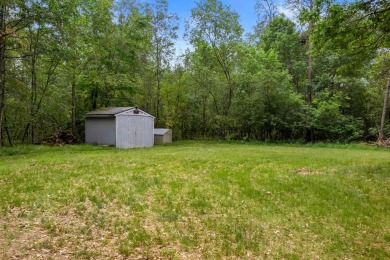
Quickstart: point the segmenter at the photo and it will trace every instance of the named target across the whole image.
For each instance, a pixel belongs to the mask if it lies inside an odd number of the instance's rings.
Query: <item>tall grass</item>
[[[0,149],[0,255],[4,258],[15,256],[30,258],[38,257],[49,258],[175,258],[179,259],[220,258],[321,258],[371,258],[384,259],[390,257],[390,154],[388,150],[360,145],[336,145],[324,144],[310,145],[209,142],[183,142],[146,149],[121,150],[107,147],[81,146],[54,147],[32,146]]]

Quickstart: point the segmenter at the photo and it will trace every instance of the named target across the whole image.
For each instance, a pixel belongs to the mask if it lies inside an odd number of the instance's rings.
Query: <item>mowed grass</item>
[[[0,258],[87,259],[157,259],[333,259],[388,259],[390,255],[390,151],[361,145],[270,145],[258,143],[180,142],[172,145],[143,149],[122,150],[95,146],[74,146],[58,147],[30,146],[0,149]]]

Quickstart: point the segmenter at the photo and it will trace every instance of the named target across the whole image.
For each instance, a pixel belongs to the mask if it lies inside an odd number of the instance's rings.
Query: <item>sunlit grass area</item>
[[[390,151],[362,145],[274,145],[257,143],[196,142],[180,142],[172,145],[143,149],[124,150],[93,146],[75,146],[57,147],[31,146],[0,149],[0,256],[5,259],[12,257],[56,259],[67,258],[86,259],[91,258],[168,259],[213,259],[217,258],[242,259],[284,258],[291,259],[345,259],[368,258],[384,259],[390,257]]]

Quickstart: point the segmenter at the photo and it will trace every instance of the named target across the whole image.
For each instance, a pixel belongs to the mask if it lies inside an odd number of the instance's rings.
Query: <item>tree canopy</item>
[[[246,38],[237,12],[220,0],[198,0],[186,24],[185,37],[179,40],[188,44],[187,52],[181,55],[176,51],[180,18],[169,10],[170,0],[137,1],[129,0],[67,0],[63,1],[43,0],[3,0],[0,4],[0,144],[40,143],[56,132],[69,132],[82,141],[84,136],[84,116],[87,111],[110,106],[138,106],[156,116],[156,126],[172,128],[175,139],[208,138],[247,140],[342,141],[386,139],[390,134],[389,114],[387,110],[390,87],[390,3],[384,0],[355,1],[343,3],[319,0],[302,1],[288,0],[285,5],[298,19],[293,21],[280,12],[279,1],[259,0],[253,8],[258,14],[258,21],[250,36]]]

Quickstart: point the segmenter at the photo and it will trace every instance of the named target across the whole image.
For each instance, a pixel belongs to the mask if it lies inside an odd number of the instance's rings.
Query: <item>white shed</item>
[[[115,146],[119,148],[152,147],[154,144],[154,117],[151,115],[135,107],[113,107],[87,113],[86,115],[85,128],[85,142],[88,144],[94,144]]]

